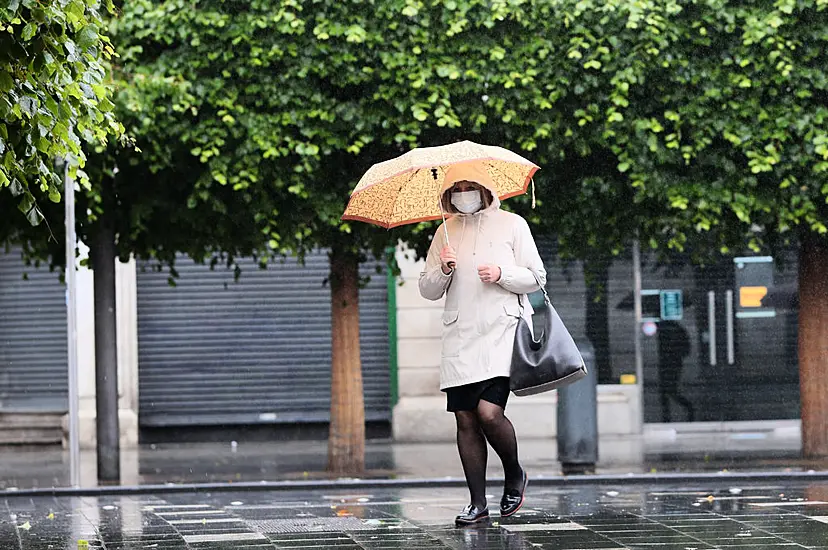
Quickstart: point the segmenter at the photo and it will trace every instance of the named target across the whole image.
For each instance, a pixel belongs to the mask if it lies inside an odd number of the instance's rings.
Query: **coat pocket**
[[[523,316],[520,307],[517,303],[508,303],[503,306],[506,315],[513,318],[518,319]]]
[[[534,334],[533,323],[531,320],[531,313],[529,313],[529,319],[527,319],[523,316],[526,314],[525,310],[521,310],[519,303],[508,303],[504,305],[504,310],[506,314],[507,323],[510,330],[514,329],[518,326],[520,319],[524,318],[529,328],[530,333]],[[528,307],[527,303],[524,307]]]
[[[442,357],[454,357],[458,355],[461,347],[461,343],[458,324],[459,310],[447,310],[443,312],[442,321],[443,325],[442,338]]]
[[[501,323],[505,323],[504,331],[511,331],[516,328],[523,314],[518,304],[516,303],[507,303],[502,306],[506,315],[501,317]]]

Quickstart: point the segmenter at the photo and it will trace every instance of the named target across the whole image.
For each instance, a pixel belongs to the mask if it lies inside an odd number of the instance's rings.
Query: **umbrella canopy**
[[[372,166],[363,176],[351,194],[351,198],[342,219],[362,221],[389,228],[412,223],[440,219],[442,215],[439,200],[446,172],[453,165],[461,163],[478,163],[490,176],[499,198],[504,199],[525,193],[532,177],[539,167],[516,153],[500,147],[478,144],[468,140],[448,145],[414,149],[398,157]]]

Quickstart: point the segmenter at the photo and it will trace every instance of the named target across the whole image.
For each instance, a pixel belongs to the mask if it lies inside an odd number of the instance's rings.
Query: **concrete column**
[[[137,328],[137,293],[136,262],[132,257],[127,263],[116,261],[116,300],[118,355],[119,403],[119,413],[122,447],[135,447],[138,443],[138,351]]]
[[[399,399],[393,413],[393,434],[396,441],[443,441],[452,439],[454,430],[451,415],[445,413],[444,396],[439,390],[440,337],[442,302],[429,302],[419,295],[417,280],[425,262],[414,262],[412,252],[407,254],[404,248],[398,247],[396,257],[400,270],[400,285],[396,285],[398,352],[398,377]]]
[[[138,392],[136,266],[134,260],[124,263],[116,261],[116,299],[118,343],[119,411],[120,443],[122,449],[135,448],[138,442]],[[77,320],[78,340],[80,441],[82,449],[93,451],[96,447],[96,399],[95,374],[94,272],[86,267],[79,267],[77,275]],[[80,260],[88,258],[89,248],[80,242]],[[68,414],[63,420],[64,442],[68,431]]]
[[[76,319],[77,335],[79,395],[80,443],[82,449],[95,449],[96,420],[95,347],[94,288],[94,275],[92,270],[86,267],[80,266],[80,261],[89,259],[89,248],[81,241],[78,245],[80,254],[78,261],[78,268],[76,280],[77,320]],[[67,433],[67,415],[64,419],[64,439]]]

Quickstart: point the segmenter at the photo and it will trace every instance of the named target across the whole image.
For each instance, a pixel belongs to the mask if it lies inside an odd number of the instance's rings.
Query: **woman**
[[[447,171],[441,193],[442,209],[453,215],[436,232],[428,252],[425,270],[419,278],[420,293],[425,299],[438,300],[446,296],[443,323],[440,387],[447,395],[447,411],[455,413],[457,428],[457,444],[471,498],[470,503],[455,520],[459,526],[485,521],[489,516],[485,494],[487,454],[487,441],[501,458],[505,475],[504,493],[500,505],[501,517],[511,516],[522,506],[528,477],[519,462],[515,430],[504,414],[509,393],[509,378],[514,336],[518,320],[522,316],[531,324],[532,309],[525,294],[541,289],[546,280],[546,273],[527,223],[521,216],[501,210],[494,184],[487,171],[478,163],[455,164]]]

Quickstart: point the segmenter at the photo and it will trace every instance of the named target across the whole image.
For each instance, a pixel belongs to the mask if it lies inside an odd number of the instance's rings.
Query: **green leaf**
[[[345,32],[347,42],[359,44],[365,41],[367,34],[364,28],[358,25],[351,25]]]
[[[4,93],[8,92],[14,88],[14,81],[12,77],[9,73],[0,70],[0,92]]]
[[[27,42],[31,40],[36,34],[38,29],[38,25],[33,22],[28,22],[24,27],[21,34],[22,39]]]
[[[86,49],[97,44],[99,40],[98,28],[94,25],[88,25],[80,31],[76,37],[76,41],[79,47],[83,49]]]
[[[32,194],[28,192],[24,192],[23,196],[18,205],[18,210],[24,214],[30,225],[35,226],[39,224],[42,220],[39,210],[36,206],[36,202]]]

